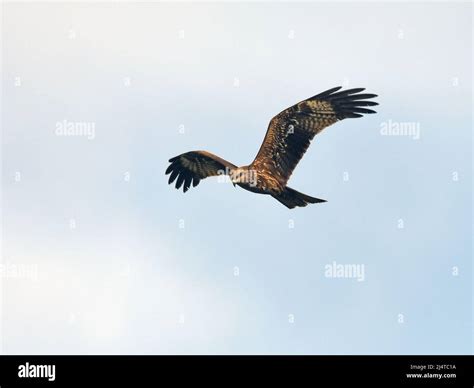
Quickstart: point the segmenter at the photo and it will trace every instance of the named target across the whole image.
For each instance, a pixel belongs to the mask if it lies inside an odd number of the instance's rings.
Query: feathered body
[[[270,195],[289,208],[303,207],[310,203],[324,202],[326,201],[300,193],[288,187],[287,183],[295,168],[308,148],[312,139],[325,128],[343,119],[360,117],[364,114],[376,113],[365,107],[379,105],[375,102],[369,100],[377,95],[360,93],[365,89],[359,88],[340,91],[341,87],[337,87],[326,91],[296,104],[282,111],[270,121],[264,140],[253,162],[247,166],[238,167],[229,162],[206,151],[193,151],[182,154],[170,159],[166,174],[171,174],[169,180],[170,185],[176,180],[176,188],[183,186],[183,192],[187,191],[191,185],[197,186],[201,180],[209,176],[228,175],[233,183],[251,192]]]

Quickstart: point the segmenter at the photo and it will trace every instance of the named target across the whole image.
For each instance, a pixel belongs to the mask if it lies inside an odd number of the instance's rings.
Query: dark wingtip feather
[[[172,165],[174,164],[170,164],[167,169],[166,168],[165,175],[166,175],[170,174],[172,171],[174,166]]]
[[[338,86],[333,88],[332,88],[325,91],[319,94],[312,97],[311,99],[322,98],[324,98],[341,89],[342,87],[343,86]]]
[[[339,95],[350,95],[354,94],[359,93],[365,90],[365,88],[351,88],[353,89],[348,89],[335,94],[334,96]]]
[[[343,104],[345,107],[356,106],[375,106],[379,105],[377,102],[373,101],[354,101],[349,103]]]
[[[174,170],[173,170],[169,178],[168,183],[168,184],[172,184],[177,177],[179,173],[180,172],[176,169]]]
[[[341,113],[338,117],[339,119],[350,118],[359,118],[364,116],[361,114],[349,112],[345,113]]]
[[[331,94],[343,88],[341,87],[343,86],[338,86],[331,88],[321,93],[323,95]]]
[[[352,112],[358,113],[373,114],[377,112],[375,111],[370,109],[355,107],[356,108],[352,108]]]
[[[339,91],[340,87],[338,87],[322,93],[316,97],[321,100],[330,102],[335,112],[337,118],[340,120],[347,118],[358,118],[363,116],[363,114],[371,114],[376,113],[373,109],[362,108],[365,106],[377,106],[378,102],[371,101],[366,100],[378,97],[378,95],[369,93],[360,93],[366,90],[363,88],[355,88]]]
[[[360,94],[352,96],[350,97],[354,97],[355,100],[368,99],[378,97],[378,95],[369,93],[363,93],[365,94]]]
[[[176,189],[180,189],[184,181],[184,176],[183,174],[179,174],[178,178],[176,182],[176,186],[175,184]]]
[[[169,161],[170,163],[178,159],[180,156],[179,155],[174,157],[173,157],[169,159]]]
[[[191,173],[189,172],[185,172],[187,173],[183,173],[184,177],[183,192],[184,194],[189,189],[191,185],[191,181],[193,180],[193,177]]]

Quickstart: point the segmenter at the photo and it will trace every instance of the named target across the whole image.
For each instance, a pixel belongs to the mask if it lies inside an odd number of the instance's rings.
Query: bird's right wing
[[[289,178],[306,151],[315,135],[327,127],[343,119],[360,117],[364,114],[376,113],[367,107],[379,105],[369,100],[377,95],[373,94],[361,93],[364,89],[358,88],[340,91],[341,87],[336,87],[300,102],[282,111],[270,121],[268,129],[258,154],[252,164],[253,168],[259,171],[267,171],[279,180],[281,185],[285,186]]]
[[[201,180],[210,176],[229,174],[229,172],[238,167],[231,163],[211,153],[204,151],[191,151],[169,159],[170,164],[165,173],[166,175],[171,174],[168,183],[171,184],[177,179],[175,187],[179,190],[182,185],[185,193],[190,187],[192,182],[193,187],[197,186]]]

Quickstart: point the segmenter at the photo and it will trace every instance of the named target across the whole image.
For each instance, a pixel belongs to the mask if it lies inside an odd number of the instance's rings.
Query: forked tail
[[[287,186],[279,195],[271,195],[276,199],[284,205],[290,209],[297,207],[304,207],[309,204],[325,202],[327,201],[322,199],[312,197],[308,195],[301,193]]]

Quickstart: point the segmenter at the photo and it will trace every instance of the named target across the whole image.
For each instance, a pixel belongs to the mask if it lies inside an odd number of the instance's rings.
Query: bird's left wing
[[[298,103],[282,111],[271,120],[263,142],[257,155],[251,166],[258,171],[266,171],[274,176],[284,187],[296,166],[303,156],[315,135],[319,133],[326,127],[340,120],[361,117],[365,113],[377,113],[372,110],[363,107],[379,105],[375,102],[366,100],[377,96],[373,94],[362,94],[363,88],[358,88],[339,91],[342,87],[337,87],[321,93]]]
[[[237,167],[231,163],[207,151],[191,151],[174,157],[169,160],[170,164],[165,173],[166,175],[171,174],[168,183],[171,184],[177,179],[175,187],[179,190],[182,185],[185,193],[190,187],[192,181],[193,187],[197,186],[201,180],[210,176],[214,176],[224,174],[229,174],[229,172]]]

